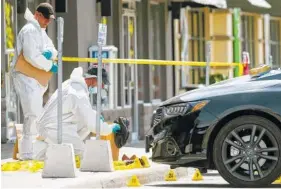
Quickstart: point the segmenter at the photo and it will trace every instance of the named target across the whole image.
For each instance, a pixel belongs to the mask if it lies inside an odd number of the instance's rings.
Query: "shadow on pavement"
[[[159,184],[147,185],[145,186],[156,187],[160,187],[175,188],[179,187],[190,188],[196,188],[194,187],[199,188],[241,188],[239,187],[234,187],[228,184],[185,184],[181,183],[177,184],[172,184],[167,183],[163,184]],[[280,185],[276,184],[272,185],[266,188],[280,188]]]
[[[204,176],[202,177],[207,177],[210,176],[208,177],[220,176],[220,174],[218,173],[206,173],[202,174]]]

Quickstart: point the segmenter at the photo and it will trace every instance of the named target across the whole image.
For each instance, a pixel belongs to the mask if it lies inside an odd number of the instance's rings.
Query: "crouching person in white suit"
[[[96,111],[92,108],[90,103],[88,87],[83,76],[83,71],[81,67],[73,69],[70,79],[62,83],[62,107],[63,111],[62,116],[62,143],[71,143],[74,149],[74,153],[82,158],[84,150],[85,140],[88,139],[91,133],[96,133]],[[37,129],[39,134],[36,141],[33,144],[33,159],[38,160],[44,160],[46,151],[48,147],[48,144],[57,143],[57,130],[58,132],[57,123],[57,90],[45,105],[42,115],[37,119]],[[129,124],[128,120],[126,118],[120,117],[112,124],[108,124],[101,119],[100,120],[100,135],[108,135],[113,132],[115,136],[115,141],[118,147],[122,147],[127,141],[129,134],[128,128]]]

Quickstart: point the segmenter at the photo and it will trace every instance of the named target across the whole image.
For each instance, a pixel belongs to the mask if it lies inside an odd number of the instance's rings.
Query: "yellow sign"
[[[12,28],[12,16],[13,18],[12,12],[12,6],[9,2],[5,2],[5,11],[4,9],[5,16],[5,20],[6,28],[5,26],[6,42],[6,46],[5,48],[9,49],[13,49],[14,47],[14,34]],[[13,55],[14,57],[14,53],[10,53],[8,57],[8,68],[10,67],[10,63],[12,60]]]
[[[131,19],[129,22],[129,31],[130,35],[133,35],[134,29],[133,21]]]
[[[142,168],[142,165],[139,158],[135,158],[134,163],[133,163],[135,166],[135,168]]]
[[[166,175],[165,177],[165,181],[176,181],[177,179],[175,171],[171,169]]]
[[[203,179],[202,175],[198,169],[197,168],[192,178],[192,181],[199,181],[203,180]]]
[[[80,168],[80,163],[81,159],[80,161],[80,156],[77,155],[75,156],[76,168]]]
[[[140,183],[139,180],[136,175],[133,175],[129,180],[127,184],[128,187],[138,187],[142,185]]]
[[[150,165],[147,157],[146,156],[142,156],[141,159],[143,163],[143,167],[146,168],[150,167]]]

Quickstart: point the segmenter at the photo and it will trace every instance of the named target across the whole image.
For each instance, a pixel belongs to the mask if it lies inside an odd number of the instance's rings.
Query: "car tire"
[[[281,142],[280,138],[281,134],[281,129],[269,120],[258,116],[248,115],[236,118],[227,123],[218,133],[213,146],[213,158],[215,166],[222,177],[230,184],[237,187],[263,187],[271,184],[281,173]],[[243,136],[238,136],[243,139],[238,147],[246,147],[244,148],[236,148],[238,139],[234,135],[244,132],[249,128],[245,126],[252,125],[252,131],[250,137],[250,141],[242,143],[244,141]],[[272,152],[264,152],[264,148],[260,147],[261,141],[266,141],[270,142],[272,139],[272,141],[273,147],[269,145],[268,150],[275,150]],[[231,145],[236,146],[235,148],[239,151],[237,156],[231,156]],[[270,160],[266,159],[266,164],[260,165],[261,160],[265,157],[269,158],[273,157],[275,158]],[[242,169],[241,165],[248,165],[248,171],[246,174]],[[239,160],[232,160],[239,156],[244,156]],[[260,134],[262,137],[259,143],[258,141]],[[232,139],[235,144],[228,142]],[[255,146],[248,149],[249,145]],[[265,140],[263,137],[269,137]],[[252,133],[258,134],[256,136]],[[243,163],[239,164],[241,160]],[[238,168],[235,167],[240,164]],[[262,134],[265,129],[264,135]],[[245,129],[242,129],[244,125]],[[253,137],[253,142],[251,142]],[[260,155],[264,156],[260,157]]]

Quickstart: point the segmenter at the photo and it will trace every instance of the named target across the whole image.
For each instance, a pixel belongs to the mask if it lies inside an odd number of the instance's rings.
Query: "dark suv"
[[[162,103],[154,112],[151,123],[151,128],[146,136],[146,149],[147,153],[152,147],[152,161],[171,165],[171,168],[182,167],[192,167],[218,170],[222,177],[231,184],[240,187],[259,187],[271,184],[281,173],[281,70],[271,70],[254,76],[248,75],[225,81],[204,88],[193,90],[172,98]]]

